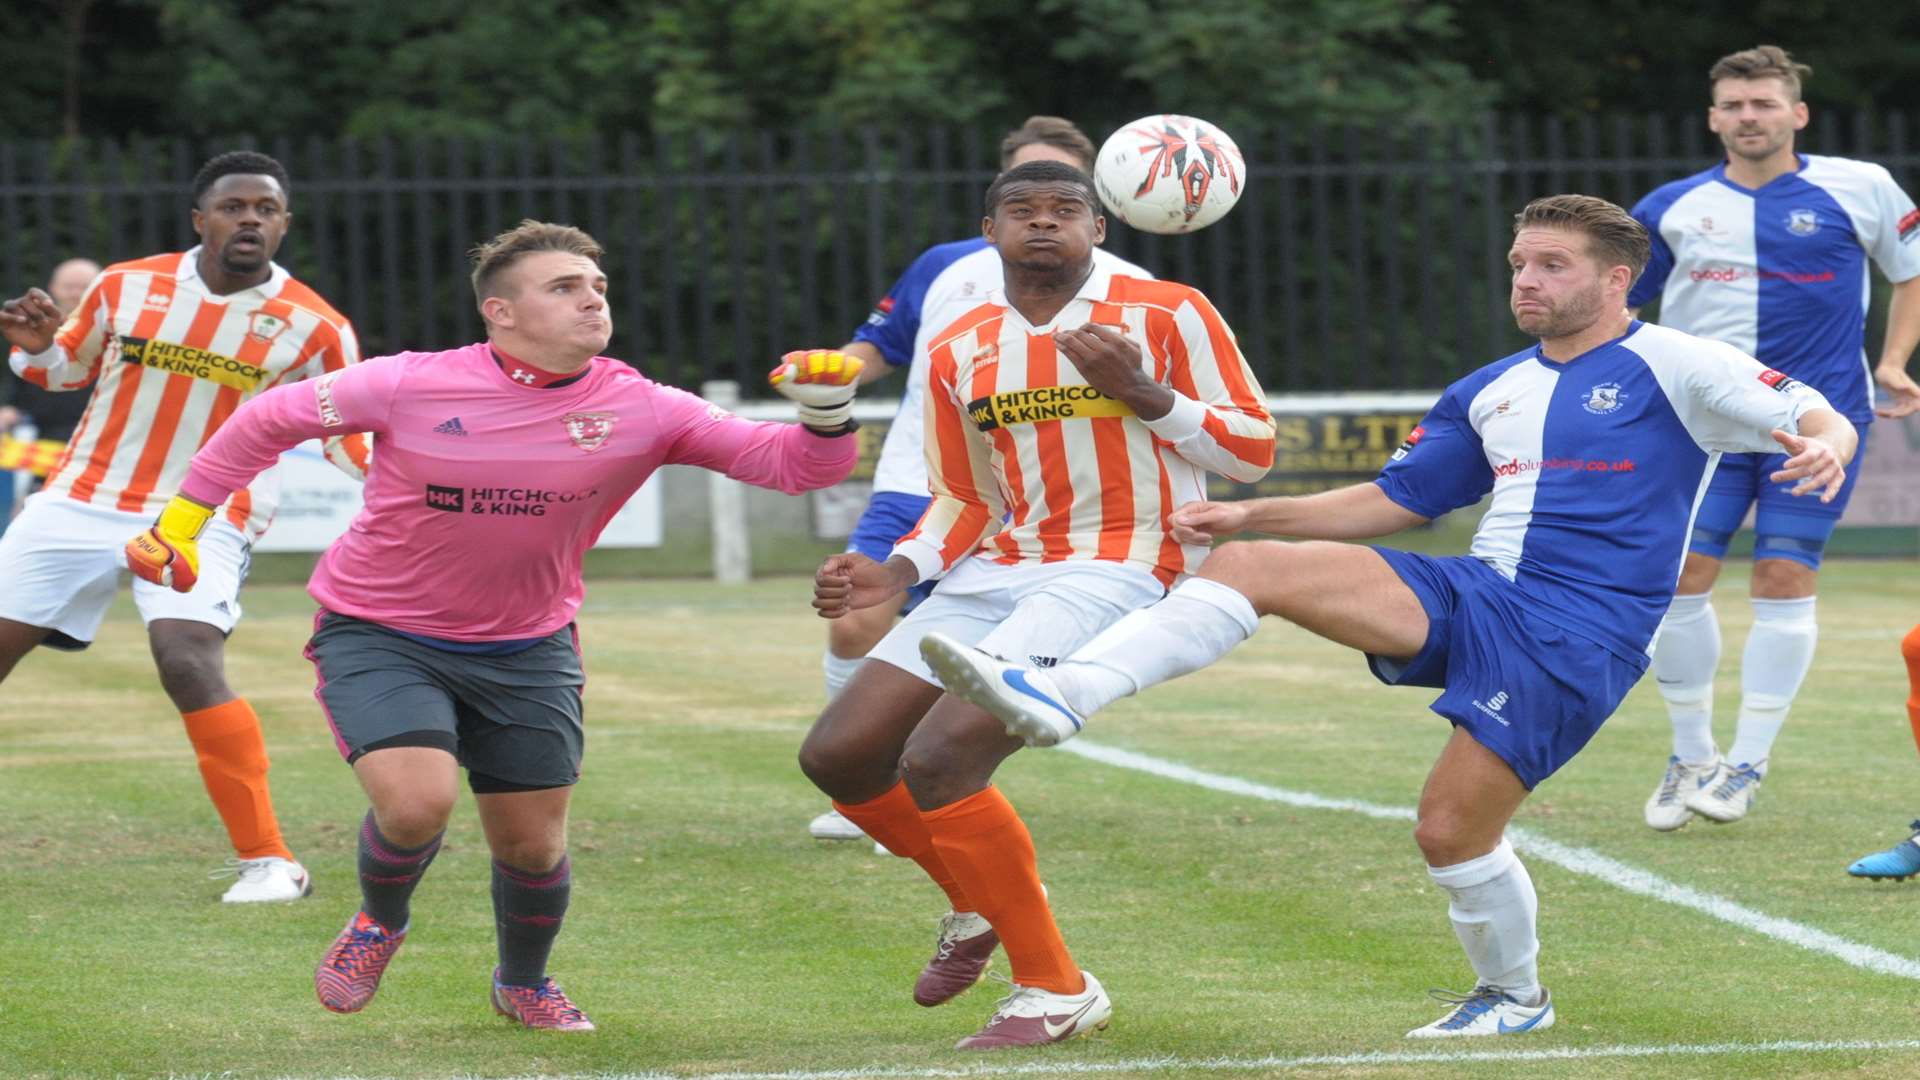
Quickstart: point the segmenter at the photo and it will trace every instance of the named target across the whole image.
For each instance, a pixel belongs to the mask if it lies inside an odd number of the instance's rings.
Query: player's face
[[[1530,228],[1520,230],[1508,254],[1512,277],[1510,306],[1520,331],[1543,340],[1572,336],[1592,326],[1603,315],[1610,276],[1588,252],[1588,240],[1584,234],[1560,229]]]
[[[222,177],[210,187],[192,213],[193,226],[205,247],[212,252],[223,270],[234,275],[250,275],[263,270],[279,248],[290,219],[285,193],[273,177],[259,174],[234,174]]]
[[[502,295],[509,327],[517,334],[545,346],[581,351],[592,356],[604,353],[612,335],[612,323],[607,298],[608,278],[591,258],[566,252],[546,251],[527,255],[508,268],[510,278]]]
[[[71,313],[81,300],[87,287],[98,274],[100,268],[90,261],[77,259],[60,264],[50,278],[47,291],[63,314]]]
[[[1105,238],[1105,222],[1090,202],[1088,193],[1079,185],[1060,181],[1014,183],[1006,189],[992,217],[985,220],[985,234],[1007,265],[1040,272],[1085,264],[1091,257],[1092,249]]]
[[[1792,146],[1795,132],[1807,125],[1809,115],[1806,103],[1793,100],[1784,81],[1777,78],[1724,79],[1714,84],[1712,105],[1709,110],[1709,128],[1720,137],[1730,154],[1751,161],[1763,160]]]

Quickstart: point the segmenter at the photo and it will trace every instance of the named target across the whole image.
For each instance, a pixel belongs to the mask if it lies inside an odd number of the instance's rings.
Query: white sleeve
[[[1825,398],[1813,388],[1763,364],[1732,346],[1695,338],[1699,348],[1679,366],[1680,394],[1671,398],[1682,422],[1702,449],[1741,453],[1772,453],[1780,448],[1769,435],[1776,428],[1796,433],[1799,418],[1811,410],[1832,408]]]
[[[1913,200],[1884,168],[1875,168],[1869,196],[1876,221],[1872,234],[1861,238],[1871,259],[1891,281],[1902,282],[1920,275],[1920,211]]]

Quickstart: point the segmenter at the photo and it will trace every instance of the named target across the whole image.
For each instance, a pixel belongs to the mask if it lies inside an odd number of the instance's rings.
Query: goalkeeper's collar
[[[496,362],[504,373],[518,384],[537,389],[559,388],[570,385],[584,378],[591,370],[590,366],[574,373],[562,375],[529,365],[490,345],[490,350]]]

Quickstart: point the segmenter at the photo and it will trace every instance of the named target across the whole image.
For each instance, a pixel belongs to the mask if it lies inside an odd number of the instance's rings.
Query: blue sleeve
[[[1675,255],[1660,232],[1660,219],[1675,200],[1664,196],[1663,189],[1651,194],[1636,204],[1630,214],[1648,230],[1651,243],[1650,259],[1644,271],[1629,292],[1626,303],[1629,308],[1639,308],[1660,297],[1675,263]]]
[[[1392,502],[1429,519],[1439,518],[1449,511],[1477,503],[1492,489],[1494,477],[1480,438],[1469,423],[1460,384],[1453,385],[1399,447],[1375,481]]]
[[[877,348],[888,363],[896,368],[911,364],[914,344],[920,328],[925,297],[934,280],[957,258],[981,245],[963,243],[938,245],[923,252],[904,272],[853,335],[852,341],[866,342]]]

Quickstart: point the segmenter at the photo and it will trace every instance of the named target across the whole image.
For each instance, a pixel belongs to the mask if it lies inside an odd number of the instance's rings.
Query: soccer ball
[[[1217,221],[1233,207],[1247,185],[1244,158],[1232,140],[1216,126],[1200,119],[1178,115],[1154,115],[1129,123],[1110,135],[1098,153],[1094,173],[1095,185],[1101,200],[1112,214],[1134,228],[1157,234],[1177,234],[1195,231]]]

